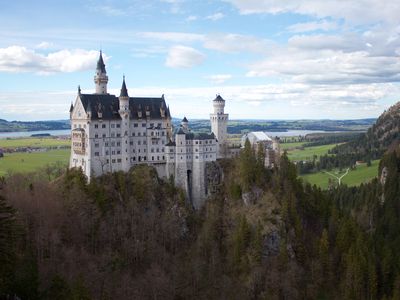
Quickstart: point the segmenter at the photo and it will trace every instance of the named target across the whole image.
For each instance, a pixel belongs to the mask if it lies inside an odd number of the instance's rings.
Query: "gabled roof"
[[[272,141],[272,139],[264,132],[259,131],[255,132],[251,132],[246,135],[250,136],[248,135],[254,135],[258,141]]]
[[[101,119],[107,120],[120,119],[119,108],[119,98],[114,95],[108,94],[80,94],[79,96],[86,113],[91,112],[91,120],[99,119],[99,112],[101,112]],[[171,118],[164,99],[162,98],[149,98],[129,97],[130,119],[139,119],[139,112],[141,112],[142,117],[144,120],[147,116],[146,112],[149,112],[149,117],[152,119],[162,119],[161,113],[162,109],[165,113],[165,117]]]
[[[99,58],[97,64],[97,70],[99,70],[103,73],[106,73],[105,65],[103,59],[102,55],[102,51],[100,49],[100,53]]]

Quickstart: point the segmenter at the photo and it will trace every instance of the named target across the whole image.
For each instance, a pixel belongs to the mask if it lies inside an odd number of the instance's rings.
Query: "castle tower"
[[[219,158],[224,157],[225,147],[226,149],[227,135],[227,124],[229,115],[224,113],[225,101],[219,94],[213,101],[214,113],[210,114],[211,130],[217,138],[218,142],[218,152],[217,157]]]
[[[106,75],[106,71],[104,62],[102,56],[102,51],[100,51],[100,55],[97,63],[96,74],[94,77],[95,86],[96,94],[107,94],[107,90],[108,76]]]
[[[121,154],[122,170],[126,172],[130,169],[130,147],[129,134],[130,120],[129,99],[128,92],[126,86],[125,79],[124,75],[120,94],[119,99],[119,113],[121,117]]]
[[[181,126],[184,132],[187,133],[189,132],[188,123],[188,121],[186,117],[185,116],[181,122]]]

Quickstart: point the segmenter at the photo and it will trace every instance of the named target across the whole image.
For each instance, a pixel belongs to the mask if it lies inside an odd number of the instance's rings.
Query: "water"
[[[269,132],[267,131],[265,132],[268,136],[273,137],[277,136],[280,137],[299,136],[304,136],[308,134],[315,133],[335,132],[340,132],[338,131],[332,131],[314,130],[287,130],[289,131],[279,132]]]
[[[11,138],[25,137],[29,137],[33,134],[49,134],[52,136],[70,135],[71,131],[70,129],[66,129],[64,130],[52,130],[36,131],[16,132],[0,132],[0,139]]]
[[[8,138],[29,137],[33,134],[49,134],[53,136],[70,135],[71,131],[70,129],[65,129],[67,130],[52,130],[38,131],[16,132],[8,132],[0,133],[0,139]],[[319,130],[287,130],[289,131],[277,132],[271,132],[267,131],[265,132],[268,136],[272,137],[279,136],[277,137],[299,136],[304,136],[308,134],[315,133],[322,133],[327,132],[327,131]],[[339,132],[337,131],[329,131],[330,132]]]

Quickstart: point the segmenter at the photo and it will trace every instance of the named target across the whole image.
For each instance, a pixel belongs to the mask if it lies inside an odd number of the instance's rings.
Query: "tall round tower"
[[[106,71],[105,66],[102,55],[102,51],[100,51],[100,55],[97,64],[96,73],[94,77],[95,86],[96,94],[107,94],[107,90],[108,76],[106,75]]]
[[[225,101],[220,95],[217,95],[213,102],[214,113],[210,114],[211,130],[217,138],[218,142],[218,157],[220,158],[225,156],[224,153],[225,153],[227,138],[227,124],[229,115],[224,113]]]
[[[125,81],[125,77],[124,75],[120,94],[119,99],[119,113],[121,117],[121,127],[120,125],[121,131],[121,151],[122,168],[126,173],[130,168],[130,145],[129,136],[130,120],[129,97],[128,92]]]

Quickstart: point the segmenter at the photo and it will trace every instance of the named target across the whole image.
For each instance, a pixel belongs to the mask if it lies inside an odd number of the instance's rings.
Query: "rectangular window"
[[[111,124],[110,126],[111,128],[115,128],[115,124]]]
[[[138,127],[138,123],[134,123],[134,127]]]
[[[120,128],[120,124],[117,124],[116,127],[119,128]]]
[[[112,163],[115,163],[117,161],[114,159],[112,159]]]
[[[117,155],[121,154],[121,151],[119,150],[117,150]]]
[[[119,137],[122,135],[119,133],[118,132],[116,136]]]
[[[95,143],[94,147],[95,145],[95,148],[98,148],[99,147],[99,143]]]
[[[146,127],[146,123],[142,123],[142,127]]]
[[[98,128],[98,124],[95,124],[94,127],[95,128],[97,129]]]
[[[95,156],[99,156],[99,152],[95,152],[94,154]]]
[[[117,159],[117,163],[118,161],[120,164],[121,160],[122,159]]]
[[[109,151],[107,149],[105,152],[106,155],[109,155]]]
[[[106,124],[102,124],[102,128],[106,128]]]
[[[117,146],[121,146],[121,142],[117,142],[117,144],[116,142]]]
[[[98,138],[98,134],[95,134],[95,138]]]

